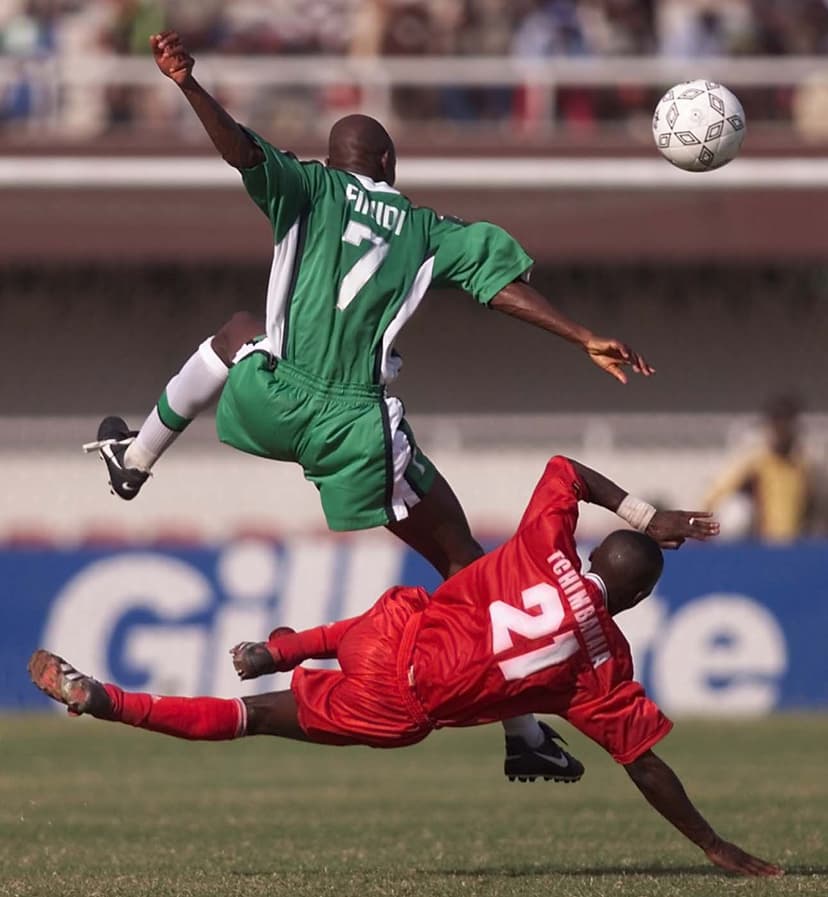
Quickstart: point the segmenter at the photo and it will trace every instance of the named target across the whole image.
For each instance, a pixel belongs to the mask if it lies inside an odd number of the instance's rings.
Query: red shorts
[[[337,745],[365,745],[388,748],[410,745],[424,739],[434,727],[426,716],[409,683],[411,655],[422,608],[429,598],[425,592],[407,590],[385,594],[368,612],[358,618],[342,637],[337,650],[341,670],[323,670],[298,667],[293,674],[291,688],[297,704],[299,725],[314,742]]]

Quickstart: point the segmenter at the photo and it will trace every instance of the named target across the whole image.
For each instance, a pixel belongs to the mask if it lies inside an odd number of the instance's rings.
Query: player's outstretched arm
[[[229,114],[196,80],[191,73],[196,62],[186,49],[177,32],[169,31],[150,36],[150,45],[157,65],[162,73],[176,83],[196,113],[217,150],[229,164],[239,169],[253,168],[264,160],[264,154],[243,128]]]
[[[651,751],[647,751],[632,763],[624,767],[635,784],[650,804],[685,836],[703,850],[711,862],[728,871],[746,876],[769,877],[783,875],[783,870],[779,866],[748,854],[739,847],[720,838],[691,802],[678,778],[671,768]]]
[[[633,497],[610,479],[574,459],[570,459],[571,464],[586,486],[588,493],[586,500],[616,513],[632,526],[650,536],[663,548],[678,548],[687,538],[702,541],[718,536],[720,527],[710,512],[674,510],[657,510],[651,505]]]
[[[566,317],[558,310],[539,292],[522,281],[514,281],[501,290],[491,301],[490,307],[544,329],[582,347],[595,364],[621,382],[626,383],[627,377],[623,367],[630,366],[632,370],[645,376],[649,376],[654,373],[654,368],[638,353],[621,341],[596,336],[588,329]]]

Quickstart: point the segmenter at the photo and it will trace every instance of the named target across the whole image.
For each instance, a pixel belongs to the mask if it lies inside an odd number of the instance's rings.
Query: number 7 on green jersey
[[[352,220],[348,224],[342,237],[342,241],[360,248],[366,240],[370,245],[367,252],[361,256],[343,278],[340,287],[337,302],[337,308],[344,311],[354,299],[359,292],[378,270],[386,256],[390,247],[388,242],[373,232],[369,226]]]

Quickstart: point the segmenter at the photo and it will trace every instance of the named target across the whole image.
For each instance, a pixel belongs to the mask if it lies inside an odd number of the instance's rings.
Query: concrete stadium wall
[[[824,350],[828,337],[828,281],[821,266],[750,266],[541,268],[534,282],[568,313],[600,333],[624,338],[646,354],[659,371],[646,383],[636,378],[624,389],[588,363],[580,353],[540,331],[477,307],[469,297],[433,292],[398,340],[407,364],[393,390],[405,400],[409,413],[552,413],[566,411],[660,412],[689,411],[752,411],[778,391],[797,391],[812,411],[828,410]],[[0,415],[144,414],[185,358],[236,309],[263,310],[268,259],[255,266],[161,267],[108,266],[8,269],[0,281],[0,329],[7,337],[0,362]]]

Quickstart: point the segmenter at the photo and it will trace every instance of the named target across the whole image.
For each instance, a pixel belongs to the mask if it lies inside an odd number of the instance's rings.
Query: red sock
[[[112,702],[113,708],[112,719],[134,726],[190,740],[228,740],[243,736],[246,730],[247,717],[245,705],[241,699],[223,699],[211,697],[185,698],[126,692],[113,684],[105,684],[105,688]]]

